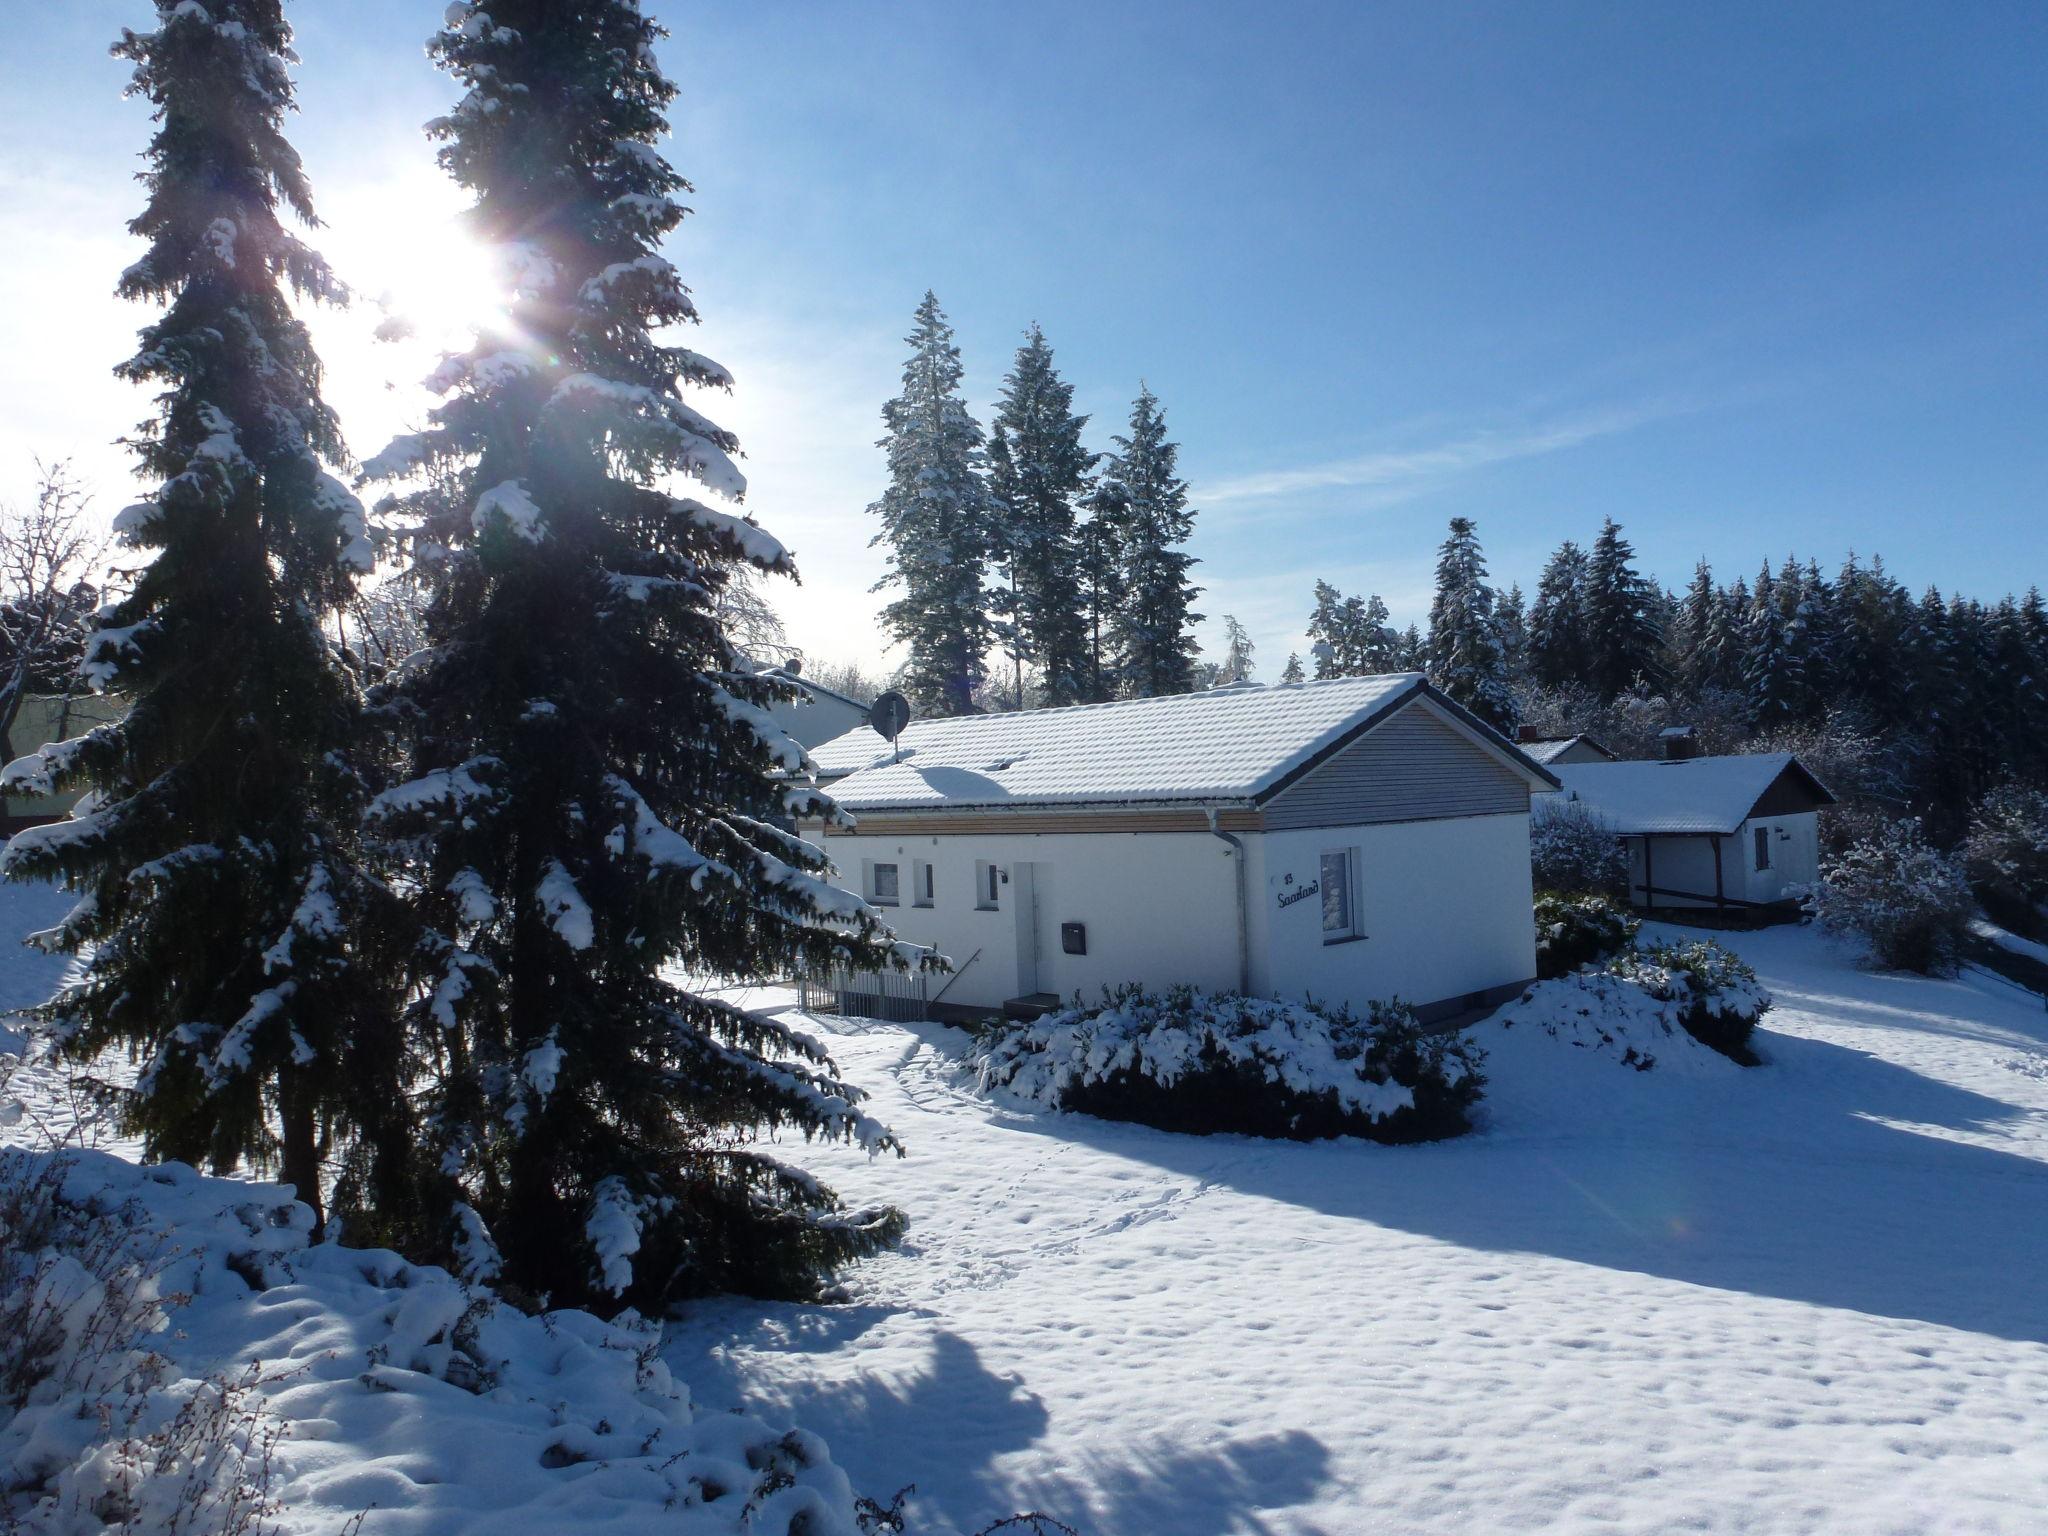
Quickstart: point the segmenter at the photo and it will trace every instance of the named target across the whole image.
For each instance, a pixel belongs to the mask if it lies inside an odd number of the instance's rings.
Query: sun
[[[350,268],[343,277],[378,315],[378,333],[390,339],[413,339],[439,352],[468,347],[475,333],[503,323],[509,296],[494,255],[469,233],[456,189],[439,180],[404,192],[389,201],[378,229],[365,232],[350,253]]]

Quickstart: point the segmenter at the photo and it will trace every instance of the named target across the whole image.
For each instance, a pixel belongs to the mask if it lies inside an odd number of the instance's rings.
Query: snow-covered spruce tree
[[[986,586],[990,547],[982,433],[961,396],[962,367],[952,331],[933,293],[927,290],[917,310],[899,395],[883,407],[890,485],[869,509],[882,523],[871,544],[885,546],[889,569],[874,590],[899,586],[901,594],[882,611],[883,627],[909,651],[901,673],[902,685],[923,714],[969,714],[986,671],[986,655],[995,638]]]
[[[1529,614],[1529,665],[1535,682],[1553,689],[1586,682],[1590,660],[1590,646],[1586,608],[1588,571],[1587,556],[1573,541],[1566,540],[1545,564]]]
[[[1195,559],[1182,548],[1193,531],[1194,512],[1188,506],[1187,484],[1177,473],[1178,445],[1167,437],[1164,413],[1149,388],[1143,388],[1132,409],[1128,434],[1114,437],[1115,450],[1102,471],[1100,506],[1113,509],[1120,580],[1119,602],[1112,611],[1111,644],[1115,672],[1124,692],[1141,697],[1183,693],[1192,686],[1192,668],[1199,650],[1191,628],[1204,617],[1191,609],[1199,590],[1187,578]]]
[[[1250,682],[1254,680],[1255,664],[1255,647],[1247,630],[1235,616],[1226,614],[1222,616],[1225,629],[1225,657],[1219,668],[1216,681],[1218,685]]]
[[[1429,678],[1448,696],[1499,730],[1512,730],[1517,716],[1495,609],[1495,595],[1486,582],[1486,568],[1472,519],[1457,517],[1450,521],[1449,534],[1440,551],[1428,643]]]
[[[0,865],[10,879],[63,879],[82,899],[40,943],[82,955],[82,970],[42,1012],[58,1043],[77,1060],[122,1046],[143,1062],[134,1090],[121,1093],[121,1120],[153,1157],[277,1169],[318,1210],[323,1149],[358,1138],[402,1146],[388,1118],[397,1104],[396,999],[361,949],[389,909],[351,847],[359,799],[349,760],[357,698],[320,630],[372,557],[360,504],[321,466],[345,451],[320,391],[320,365],[287,294],[333,301],[341,294],[323,261],[280,224],[279,205],[311,222],[309,186],[281,127],[292,102],[290,33],[277,0],[214,0],[206,7],[160,0],[157,31],[125,32],[113,52],[135,65],[131,92],[151,102],[157,127],[146,158],[147,206],[129,227],[149,248],[119,279],[121,296],[165,306],[118,375],[157,388],[155,412],[132,437],[140,476],[158,489],[115,519],[117,536],[148,559],[90,636],[81,673],[94,688],[132,701],[124,719],[9,766],[8,789],[86,788],[81,815],[17,835]]]
[[[1663,640],[1658,614],[1661,603],[1661,590],[1634,568],[1632,547],[1622,536],[1620,526],[1611,518],[1605,520],[1588,562],[1584,587],[1587,681],[1605,701],[1630,689],[1640,677],[1656,688]]]
[[[1282,685],[1292,686],[1300,684],[1305,681],[1305,675],[1298,653],[1290,652],[1281,674],[1280,681]]]
[[[775,823],[833,812],[826,799],[777,775],[805,763],[765,710],[786,685],[746,671],[717,617],[716,596],[740,564],[787,574],[789,555],[754,523],[656,487],[673,475],[739,498],[734,439],[683,401],[682,387],[728,388],[724,369],[656,333],[697,317],[686,287],[656,246],[682,220],[685,183],[655,149],[673,91],[651,52],[661,32],[631,0],[473,0],[454,6],[431,51],[469,90],[454,113],[429,125],[445,168],[475,199],[471,227],[516,276],[508,317],[436,373],[445,397],[423,435],[398,441],[369,467],[380,474],[419,464],[453,475],[463,494],[397,498],[392,517],[414,516],[413,549],[438,564],[426,649],[379,697],[406,775],[372,801],[371,820],[403,867],[424,932],[411,1025],[434,1064],[425,1139],[446,1176],[447,1254],[466,1274],[495,1273],[530,1296],[610,1308],[721,1288],[809,1296],[835,1265],[874,1251],[901,1227],[893,1210],[844,1213],[829,1190],[763,1152],[756,1136],[774,1127],[892,1147],[817,1043],[682,980],[849,964],[869,969],[899,958],[875,912],[825,881],[823,853]]]
[[[1080,572],[1081,560],[1077,507],[1085,494],[1094,457],[1079,440],[1088,418],[1072,412],[1073,386],[1060,379],[1042,330],[1032,325],[1005,380],[993,428],[1005,446],[990,482],[992,555],[1007,571],[1007,587],[998,591],[998,608],[1008,622],[1014,667],[1035,664],[1042,674],[1043,704],[1054,707],[1079,702],[1092,695],[1088,639]]]

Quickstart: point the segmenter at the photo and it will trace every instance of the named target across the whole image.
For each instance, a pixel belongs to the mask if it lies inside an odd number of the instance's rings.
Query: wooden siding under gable
[[[969,808],[951,811],[859,812],[855,829],[832,825],[821,829],[827,837],[856,836],[888,837],[925,835],[972,836],[1083,833],[1181,833],[1210,831],[1207,812],[1199,808],[1137,807],[1121,810],[1055,807],[1038,810],[980,811]],[[1258,832],[1267,825],[1261,812],[1250,810],[1219,810],[1217,828],[1227,832]]]
[[[1749,812],[1749,818],[1767,818],[1809,813],[1834,803],[1832,796],[1817,793],[1817,784],[1802,767],[1795,763],[1787,766],[1761,795]]]
[[[1271,831],[1528,812],[1530,792],[1527,779],[1418,700],[1405,705],[1358,740],[1341,749],[1281,791],[1265,807],[1265,827]]]

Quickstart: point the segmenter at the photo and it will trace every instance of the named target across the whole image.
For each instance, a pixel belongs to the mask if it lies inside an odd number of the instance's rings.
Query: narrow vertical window
[[[928,907],[934,905],[934,886],[933,865],[928,862],[919,861],[913,863],[913,906]]]
[[[1754,830],[1755,866],[1756,871],[1766,871],[1770,869],[1770,828],[1761,827]]]
[[[1321,856],[1319,877],[1324,943],[1334,943],[1357,936],[1354,911],[1351,850],[1325,851]]]

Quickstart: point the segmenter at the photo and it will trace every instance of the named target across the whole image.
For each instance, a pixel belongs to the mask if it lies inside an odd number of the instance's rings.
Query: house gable
[[[1823,807],[1837,803],[1835,797],[1807,770],[1794,759],[1770,784],[1749,811],[1749,818],[1765,818],[1814,812]]]
[[[1275,830],[1521,813],[1529,811],[1530,777],[1423,697],[1416,697],[1282,787],[1263,807],[1265,828]]]

